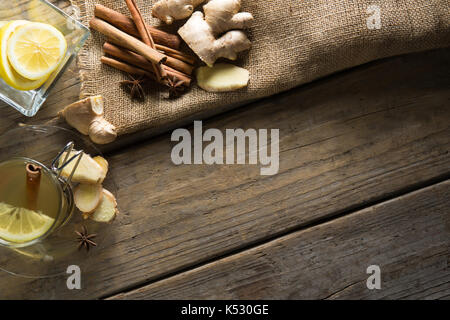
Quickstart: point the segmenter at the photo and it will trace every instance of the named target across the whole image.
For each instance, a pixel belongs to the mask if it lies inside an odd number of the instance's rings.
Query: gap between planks
[[[123,297],[132,292],[157,283],[200,268],[205,267],[214,263],[219,262],[224,259],[243,254],[246,252],[271,243],[293,234],[301,232],[313,228],[331,223],[342,218],[357,214],[361,211],[375,206],[382,205],[409,195],[426,190],[436,185],[443,184],[450,185],[450,173],[444,175],[416,185],[409,186],[401,190],[386,197],[382,197],[373,201],[350,208],[344,211],[314,220],[306,224],[295,227],[273,235],[269,237],[256,242],[252,243],[240,248],[191,266],[189,266],[154,279],[126,288],[105,296],[99,297],[99,299],[113,299]],[[339,292],[335,292],[324,299],[331,298]],[[359,283],[359,281],[348,285],[348,287]]]
[[[258,299],[286,298],[303,299],[352,299],[364,297],[369,299],[398,298],[405,299],[417,297],[431,298],[435,297],[445,299],[450,289],[450,271],[442,264],[445,257],[445,234],[437,234],[431,240],[429,233],[435,232],[435,228],[443,229],[450,234],[450,220],[444,215],[449,206],[448,198],[450,187],[450,180],[446,180],[384,201],[372,206],[300,229],[272,240],[197,267],[128,291],[107,297],[107,299],[163,299],[172,298],[171,292],[180,300],[180,295],[188,299],[209,299],[204,294],[211,294],[212,299],[250,299],[254,293]],[[381,220],[387,219],[392,222],[386,226],[395,229],[385,242],[379,244],[382,248],[394,250],[392,258],[383,251],[371,250],[370,245],[363,239],[354,247],[365,247],[366,251],[383,257],[382,274],[387,280],[382,283],[382,290],[367,290],[366,281],[368,276],[365,272],[364,253],[349,254],[350,258],[342,256],[343,260],[356,261],[359,269],[347,271],[335,270],[339,275],[331,274],[322,279],[311,280],[307,270],[296,272],[297,266],[292,263],[292,256],[298,257],[299,252],[306,251],[302,248],[309,235],[312,247],[315,238],[321,238],[333,229],[342,230],[347,229],[349,236],[344,232],[342,237],[320,246],[329,246],[331,254],[339,251],[339,246],[352,248],[350,244],[358,237],[351,235],[350,226],[354,225],[357,230],[361,226],[355,222],[360,221],[362,230],[374,228],[373,224],[381,214]],[[415,237],[415,230],[425,224],[422,236],[431,247],[426,247],[418,240],[417,246],[429,255],[424,260],[419,251],[414,253],[414,245],[407,258],[409,264],[400,268],[398,264],[405,261],[402,245],[396,248],[392,242],[398,243],[397,221],[403,222],[398,230],[405,237],[404,242]],[[287,255],[291,262],[286,262],[287,266],[276,266],[278,249],[282,252],[280,256]],[[265,283],[264,271],[259,270],[265,265],[274,272],[267,276],[269,284]],[[301,278],[303,273],[307,283],[302,279],[297,280],[295,288],[287,278]],[[323,266],[311,272],[320,277]],[[235,277],[236,265],[245,269]],[[314,296],[308,297],[297,286],[307,291]],[[298,250],[291,248],[295,243],[300,244]],[[323,263],[327,258],[322,255],[319,259]],[[193,296],[189,296],[191,288],[195,288]],[[273,296],[272,286],[276,294],[283,296]],[[314,281],[321,283],[314,288]],[[409,212],[417,212],[410,218]],[[370,255],[366,261],[374,261]],[[436,266],[440,268],[440,273],[436,273]],[[341,262],[332,262],[339,267]],[[355,269],[354,264],[347,267]],[[427,252],[434,249],[438,252]],[[246,286],[255,287],[249,290]],[[392,211],[399,215],[391,215]],[[429,199],[434,200],[428,205]],[[438,222],[432,223],[437,218]],[[428,221],[429,225],[422,221]],[[441,216],[443,220],[439,223]]]
[[[221,168],[192,168],[184,172],[167,163],[165,154],[170,154],[167,135],[114,154],[112,160],[121,180],[121,193],[129,195],[143,187],[154,190],[143,198],[136,197],[146,205],[137,206],[123,198],[123,204],[128,210],[119,223],[112,226],[112,232],[125,232],[137,216],[150,226],[154,223],[141,213],[148,206],[155,206],[155,216],[164,219],[156,224],[158,229],[148,230],[130,229],[135,233],[104,249],[107,255],[99,257],[95,273],[90,274],[89,289],[79,292],[79,296],[96,298],[144,283],[216,258],[277,233],[300,224],[299,219],[311,220],[355,207],[356,203],[368,203],[383,196],[393,195],[398,191],[434,176],[441,180],[448,171],[448,147],[447,123],[443,122],[448,115],[446,104],[448,75],[440,71],[447,62],[445,50],[395,58],[362,67],[263,101],[246,108],[214,118],[208,125],[220,128],[248,126],[241,119],[252,119],[250,125],[265,128],[270,127],[274,120],[281,124],[286,135],[292,136],[283,143],[288,149],[297,148],[299,144],[313,146],[302,149],[303,162],[298,163],[292,152],[286,152],[287,168],[280,178],[264,179],[248,177],[237,167],[226,171]],[[243,221],[244,233],[249,236],[243,244],[230,230],[225,245],[213,236],[219,232],[226,232],[235,226],[229,223],[219,229],[208,224],[199,229],[201,235],[209,236],[208,246],[215,241],[216,249],[202,248],[201,252],[189,244],[183,247],[183,253],[187,251],[190,256],[180,254],[180,261],[170,261],[173,254],[171,239],[178,237],[192,241],[199,240],[175,229],[186,225],[180,224],[169,210],[190,214],[186,227],[197,229],[200,222],[219,216],[217,212],[235,215]],[[264,218],[270,210],[276,211],[278,203],[268,198],[284,199],[287,192],[290,196],[282,209],[289,213],[286,227],[279,228],[279,220],[259,226],[257,233],[245,224],[249,215]],[[14,280],[15,293],[30,295],[43,288],[56,298],[70,295],[62,290],[58,281],[41,283],[37,281],[22,286],[19,280]],[[173,221],[172,230],[149,249],[147,237],[159,236],[157,231],[166,232],[166,226]],[[348,140],[344,137],[320,143],[323,138],[332,135],[334,131],[347,133],[347,137],[358,139],[347,146]],[[198,191],[179,187],[179,177],[190,178]],[[208,195],[204,197],[205,185],[212,187],[219,204],[212,203]],[[237,205],[226,201],[233,188],[240,191]],[[141,249],[140,263],[148,256],[144,269],[136,263],[136,248]],[[267,180],[279,183],[273,191],[262,190],[261,186],[267,185]],[[385,73],[394,68],[400,68],[399,72],[381,82]],[[226,187],[221,177],[222,171],[240,181],[226,180]],[[199,205],[209,210],[201,216],[193,213]],[[152,177],[137,179],[137,174],[145,169]],[[129,273],[123,271],[125,265],[130,266],[131,273],[140,275],[127,278]],[[320,99],[324,92],[334,97],[333,101]],[[131,254],[126,261],[117,259],[120,253]],[[391,147],[380,146],[383,140],[395,144]],[[188,198],[188,202],[181,201],[179,190]],[[330,181],[344,183],[338,190]],[[326,191],[335,201],[331,202],[323,196]],[[181,211],[193,201],[196,207]],[[313,172],[298,170],[299,166],[310,168]],[[250,211],[236,210],[246,204]],[[385,110],[381,117],[372,111]],[[299,195],[307,195],[306,199],[294,200]],[[298,175],[299,184],[292,179],[291,175]],[[410,71],[410,64],[416,65],[416,70]],[[219,180],[210,184],[208,177]],[[359,117],[370,112],[373,116]],[[155,197],[163,198],[163,202],[156,201]],[[306,210],[303,217],[298,210]],[[340,145],[346,149],[334,150]],[[135,173],[132,167],[141,168]],[[330,132],[321,133],[328,127]],[[259,200],[264,203],[255,207]],[[351,167],[347,162],[353,158]],[[344,206],[338,203],[350,202]],[[139,189],[133,186],[140,183]],[[176,179],[176,184],[169,182]]]

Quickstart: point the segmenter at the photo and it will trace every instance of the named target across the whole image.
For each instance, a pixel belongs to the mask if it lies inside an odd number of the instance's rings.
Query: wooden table
[[[138,134],[127,137],[105,150],[117,185],[121,214],[110,228],[111,235],[92,256],[89,270],[82,272],[82,290],[67,290],[65,276],[49,279],[25,279],[0,272],[0,298],[119,299],[347,299],[450,299],[449,243],[450,233],[450,48],[383,60],[359,67],[204,121],[204,128],[280,128],[280,172],[273,176],[261,176],[258,166],[243,165],[213,166],[175,166],[171,160],[170,132],[156,137]],[[78,99],[79,79],[74,65],[65,75],[35,118],[24,118],[10,108],[2,105],[1,131],[9,129],[20,123],[45,123],[63,106]],[[380,265],[382,285],[381,290],[369,290],[366,285],[368,265]]]

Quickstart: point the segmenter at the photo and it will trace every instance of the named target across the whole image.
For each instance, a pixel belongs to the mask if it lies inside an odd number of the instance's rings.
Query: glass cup
[[[41,189],[39,193],[38,200],[46,209],[51,208],[47,211],[53,211],[54,222],[46,232],[36,238],[26,242],[13,242],[0,238],[0,244],[12,248],[23,248],[40,242],[64,225],[68,222],[74,210],[74,203],[72,189],[66,180],[60,177],[58,169],[52,169],[48,168],[43,164],[33,159],[22,157],[17,157],[0,163],[0,172],[4,172],[3,177],[7,176],[8,182],[0,184],[0,201],[11,199],[20,206],[19,202],[25,192],[25,167],[30,164],[41,168]],[[37,208],[44,214],[48,214],[45,209]]]
[[[64,36],[67,42],[67,51],[61,63],[44,84],[38,89],[27,91],[23,91],[17,90],[9,86],[0,78],[0,99],[4,101],[25,115],[30,117],[35,115],[45,101],[48,96],[50,91],[56,82],[64,72],[83,45],[90,33],[88,29],[80,23],[53,5],[44,0],[10,0],[8,1],[0,1],[0,21],[25,20],[49,24],[57,28]]]
[[[79,210],[74,206],[72,191],[76,183],[71,183],[70,179],[58,176],[59,159],[58,157],[67,146],[69,142],[74,141],[74,150],[81,150],[92,156],[103,156],[99,149],[86,137],[64,128],[49,126],[29,126],[25,125],[8,131],[0,136],[0,164],[19,160],[23,163],[31,162],[44,168],[40,179],[44,176],[51,181],[50,185],[56,189],[54,198],[60,205],[54,222],[46,234],[23,245],[5,244],[0,243],[0,271],[5,271],[11,274],[24,277],[38,278],[49,277],[64,274],[69,265],[77,265],[84,270],[90,270],[90,257],[101,249],[105,238],[114,238],[115,234],[108,231],[109,224],[98,223],[90,219],[85,220]],[[83,225],[87,228],[90,234],[97,234],[95,241],[98,246],[88,252],[83,248],[79,251],[76,231],[82,230]],[[111,169],[103,183],[103,187],[117,195],[117,189],[114,179],[114,173]],[[0,173],[0,188],[10,188],[14,193],[14,184],[9,182]],[[69,161],[64,156],[60,156],[62,163]],[[17,207],[16,203],[8,203]],[[0,202],[6,200],[0,198]]]

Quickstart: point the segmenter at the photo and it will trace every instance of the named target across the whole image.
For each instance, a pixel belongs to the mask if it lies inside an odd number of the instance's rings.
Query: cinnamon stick
[[[133,52],[117,46],[110,43],[106,42],[103,47],[104,52],[109,55],[113,57],[121,60],[127,63],[135,66],[146,71],[153,72],[152,65],[143,57]],[[185,86],[190,86],[192,80],[189,76],[167,66],[163,65],[163,67],[169,76],[178,78],[178,79],[183,81]]]
[[[123,62],[107,57],[102,56],[100,60],[104,64],[133,75],[135,75],[143,77],[147,77],[151,79],[155,80],[155,76],[151,73],[147,71],[140,69]]]
[[[95,17],[102,19],[113,25],[119,29],[132,36],[139,37],[140,35],[138,30],[132,19],[118,12],[106,7],[102,5],[96,4],[94,13]],[[181,41],[177,35],[171,34],[150,26],[146,25],[155,43],[163,45],[174,49],[178,49],[180,45]]]
[[[167,56],[170,56],[176,59],[183,61],[192,65],[194,65],[196,61],[196,58],[189,55],[180,51],[161,45],[156,44],[155,46],[157,50],[164,52]]]
[[[127,34],[104,21],[97,18],[93,18],[90,22],[90,27],[95,30],[101,33],[112,40],[119,45],[133,51],[138,53],[143,56],[148,60],[153,63],[158,64],[165,62],[169,58],[157,50],[153,49],[134,37]]]
[[[134,22],[137,28],[141,38],[144,43],[154,49],[155,49],[155,44],[147,26],[144,21],[142,15],[137,6],[136,2],[133,0],[125,0],[128,8],[132,16]],[[158,82],[162,83],[162,79],[167,78],[167,74],[160,64],[152,63],[152,67]]]
[[[27,205],[27,209],[35,211],[37,208],[37,204],[40,186],[42,167],[29,163],[26,166],[26,189]]]
[[[169,56],[166,56],[167,58],[164,64],[173,68],[181,72],[186,74],[191,75],[194,69],[195,68],[191,65],[187,63]]]
[[[185,62],[166,55],[167,59],[166,60],[163,64],[164,64],[187,75],[191,75],[194,69],[194,66],[190,65],[191,64]],[[118,46],[123,47],[132,51],[139,53],[139,52],[123,45],[121,43],[110,37],[107,37],[107,42],[114,44]]]

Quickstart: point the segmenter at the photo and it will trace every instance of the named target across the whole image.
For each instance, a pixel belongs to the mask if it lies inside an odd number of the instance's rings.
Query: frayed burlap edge
[[[86,82],[86,75],[88,72],[87,68],[88,64],[87,61],[89,52],[86,43],[80,50],[78,54],[76,62],[78,67],[81,86],[79,95],[80,99],[93,95],[89,93],[86,93],[87,89]],[[69,0],[71,6],[75,7],[80,16],[76,18],[86,26],[88,26],[86,15],[86,8],[84,0]]]
[[[104,93],[106,99],[105,110],[105,117],[118,127],[119,135],[136,132],[144,129],[159,133],[168,130],[175,125],[181,126],[193,119],[197,120],[217,114],[257,99],[288,90],[299,85],[305,84],[333,73],[378,59],[408,53],[449,46],[450,42],[450,12],[446,6],[447,0],[393,0],[389,1],[373,0],[384,10],[383,23],[389,27],[378,30],[368,30],[366,24],[366,4],[374,2],[366,0],[337,1],[316,0],[317,6],[293,0],[278,2],[277,11],[272,11],[273,5],[265,2],[253,1],[243,1],[243,10],[251,12],[255,15],[255,25],[247,32],[252,40],[252,50],[244,54],[235,64],[250,70],[252,76],[248,87],[243,90],[222,95],[205,92],[195,87],[181,99],[162,102],[155,93],[146,105],[131,104],[126,94],[108,92],[108,81],[125,79],[125,75],[92,64],[93,53],[100,48],[84,46],[79,52],[78,61],[81,83],[81,97]],[[82,23],[87,26],[92,12],[87,12],[87,8],[92,8],[95,3],[90,0],[70,0],[73,5],[78,6]],[[146,16],[152,24],[159,23],[153,19],[147,7]],[[92,75],[99,76],[100,69],[102,79],[95,82]],[[113,6],[111,2],[99,0],[100,3]],[[126,10],[125,4],[113,3]],[[93,33],[91,41],[100,35]],[[282,41],[276,35],[282,35]]]

